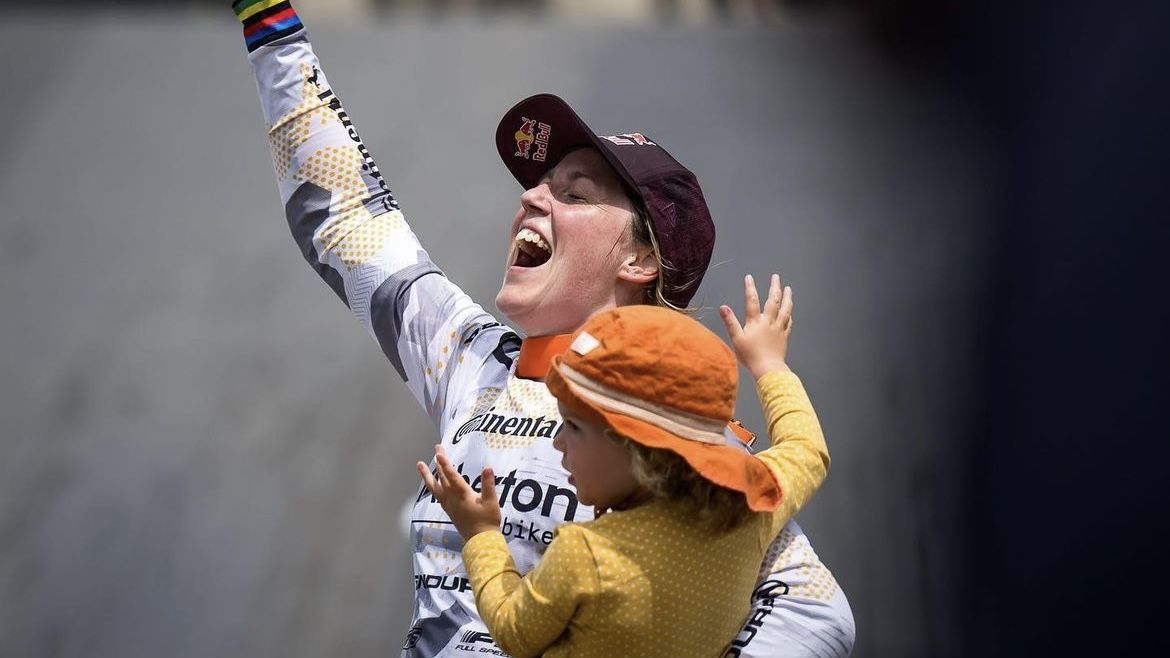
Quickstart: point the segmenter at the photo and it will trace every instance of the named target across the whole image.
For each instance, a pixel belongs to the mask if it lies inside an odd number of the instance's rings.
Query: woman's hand
[[[417,468],[426,486],[449,516],[465,541],[478,533],[500,529],[501,511],[497,501],[493,470],[489,467],[483,468],[481,491],[477,494],[455,469],[440,445],[436,445],[437,476],[433,476],[425,464],[421,461],[417,463]]]
[[[723,304],[719,310],[737,357],[757,381],[764,375],[771,372],[789,370],[786,361],[789,337],[792,327],[793,294],[790,287],[781,288],[779,274],[772,274],[768,296],[762,311],[753,277],[749,274],[744,278],[745,321],[742,328],[732,308]]]

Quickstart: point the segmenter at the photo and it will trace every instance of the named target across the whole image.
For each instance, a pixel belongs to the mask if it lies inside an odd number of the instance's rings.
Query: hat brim
[[[613,144],[599,137],[562,98],[546,93],[535,95],[520,101],[505,114],[497,126],[496,137],[497,150],[506,167],[525,189],[530,189],[569,152],[584,147],[595,148],[619,176],[630,195],[641,205],[645,206],[645,199],[637,183],[627,168],[612,150]],[[554,127],[555,133],[549,141],[547,151],[537,160],[538,145],[530,144],[526,150],[518,142],[515,135],[528,119]]]
[[[684,459],[702,477],[714,483],[743,494],[749,508],[757,512],[775,511],[781,502],[782,491],[774,474],[762,460],[738,447],[705,443],[681,437],[643,420],[605,409],[585,399],[579,394],[580,386],[561,375],[558,369],[561,360],[558,356],[553,362],[544,380],[551,393],[564,405],[589,420],[607,425],[624,437],[651,448],[669,450]]]

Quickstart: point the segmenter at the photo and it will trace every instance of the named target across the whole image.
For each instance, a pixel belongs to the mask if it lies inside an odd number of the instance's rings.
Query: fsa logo
[[[461,638],[461,642],[467,644],[473,644],[481,642],[492,644],[495,644],[490,634],[488,633],[476,631],[466,631]]]
[[[485,632],[473,631],[467,631],[461,637],[459,642],[455,645],[454,649],[464,652],[474,653],[478,655],[485,655],[505,657],[506,658],[506,654],[495,645],[491,635]]]

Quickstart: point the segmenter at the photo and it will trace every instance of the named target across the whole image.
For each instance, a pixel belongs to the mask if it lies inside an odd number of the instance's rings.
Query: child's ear
[[[659,274],[659,265],[651,250],[647,249],[643,253],[642,249],[635,253],[629,254],[623,262],[618,274],[619,279],[639,285],[648,284],[656,280]]]

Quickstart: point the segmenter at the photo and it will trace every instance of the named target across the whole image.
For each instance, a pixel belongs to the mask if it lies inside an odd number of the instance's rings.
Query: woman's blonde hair
[[[625,445],[631,457],[632,475],[639,485],[655,499],[681,501],[692,510],[698,521],[712,531],[728,531],[744,523],[753,514],[742,493],[713,483],[699,475],[683,458],[668,450],[648,447],[608,430],[611,438]],[[685,281],[673,283],[668,291],[664,276],[667,271],[674,271],[673,267],[661,254],[648,213],[641,204],[636,204],[631,228],[635,241],[640,245],[650,247],[658,267],[658,275],[654,283],[646,287],[643,303],[671,309],[687,314],[696,312],[696,307],[681,308],[667,300],[667,292],[678,292],[686,289],[693,282]]]
[[[743,524],[755,513],[748,506],[743,493],[716,484],[702,477],[680,456],[669,450],[648,447],[610,430],[606,432],[612,439],[625,446],[631,457],[631,471],[636,483],[655,500],[681,502],[692,511],[697,521],[708,529],[715,532],[729,531]]]
[[[640,245],[650,247],[658,267],[658,275],[654,283],[645,288],[644,304],[658,306],[689,314],[698,309],[691,307],[682,308],[668,301],[667,293],[680,292],[690,286],[693,281],[684,281],[671,284],[668,291],[665,281],[665,272],[676,270],[662,255],[656,239],[648,213],[640,203],[635,202],[635,208],[631,226],[634,239]]]

